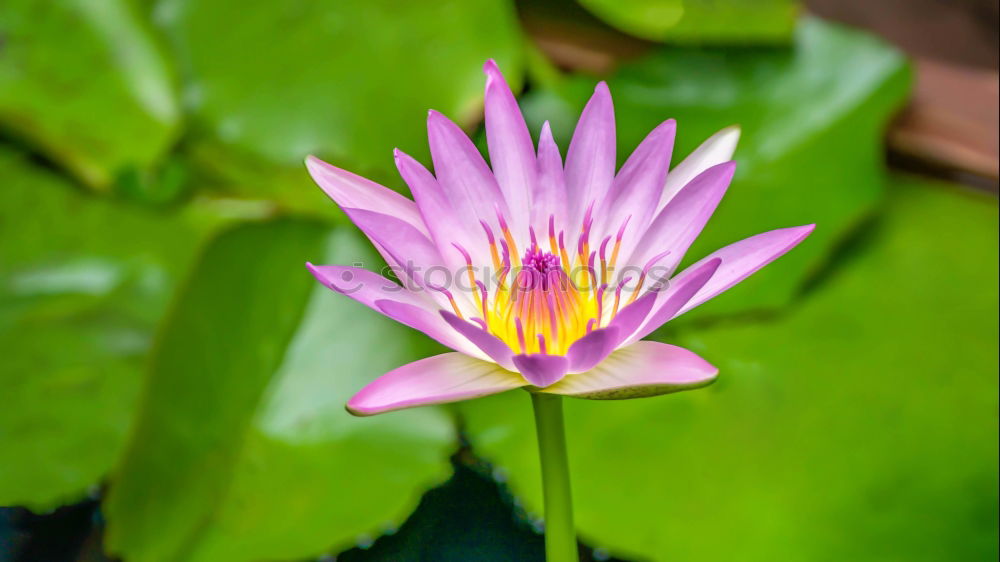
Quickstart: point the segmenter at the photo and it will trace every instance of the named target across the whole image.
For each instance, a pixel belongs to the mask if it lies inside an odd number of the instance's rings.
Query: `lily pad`
[[[0,126],[26,141],[92,188],[105,189],[122,177],[136,177],[156,166],[177,137],[181,118],[171,65],[153,38],[149,25],[131,0],[72,0],[56,2],[39,2],[31,0],[5,0],[0,6]]]
[[[688,263],[740,239],[774,228],[814,223],[819,226],[805,243],[728,293],[684,317],[685,322],[695,316],[782,306],[793,296],[807,276],[818,268],[832,249],[869,214],[882,196],[884,179],[882,129],[908,92],[910,71],[902,54],[872,36],[808,17],[799,24],[792,49],[722,50],[667,48],[625,66],[608,81],[615,102],[619,160],[623,159],[655,125],[668,118],[677,119],[678,135],[673,158],[674,165],[717,130],[739,123],[743,132],[734,158],[738,163],[736,178],[708,227],[688,253]],[[524,104],[530,122],[536,125],[549,118],[562,143],[567,143],[577,115],[593,88],[593,78],[577,78],[527,97]]]
[[[886,213],[791,311],[770,321],[731,323],[661,338],[692,348],[721,368],[720,381],[707,389],[668,397],[607,403],[566,400],[569,449],[578,526],[583,538],[625,557],[660,560],[988,560],[997,557],[997,397],[998,217],[996,201],[909,178],[895,179]],[[503,395],[463,405],[470,435],[477,452],[506,471],[513,489],[536,514],[541,507],[539,476],[528,397]]]
[[[425,118],[430,107],[468,124],[479,121],[484,78],[481,69],[485,59],[495,58],[516,83],[521,72],[521,41],[513,6],[505,0],[461,0],[398,2],[387,0],[344,0],[336,2],[272,2],[255,5],[252,11],[240,0],[160,0],[154,10],[154,20],[166,31],[185,78],[184,99],[194,121],[190,149],[196,161],[217,181],[243,196],[269,198],[315,213],[334,208],[323,202],[321,192],[302,178],[302,160],[311,153],[359,174],[400,185],[393,163],[392,149],[397,146],[416,156],[427,156]]]
[[[787,41],[791,36],[799,6],[796,0],[579,0],[580,4],[612,26],[632,35],[654,41],[669,41],[675,43],[706,43],[717,44],[778,43]]]
[[[5,181],[0,193],[0,392],[0,452],[0,505],[25,505],[40,511],[80,497],[106,475],[120,454],[127,435],[153,327],[166,309],[168,298],[213,222],[208,216],[196,217],[190,213],[155,213],[87,195],[58,176],[31,163],[25,155],[0,146],[0,175]]]
[[[207,250],[162,332],[132,442],[106,503],[109,550],[131,561],[230,561],[301,558],[348,546],[400,524],[427,488],[444,480],[450,472],[447,457],[455,443],[452,421],[441,409],[425,408],[362,419],[351,417],[343,407],[350,395],[383,372],[429,353],[427,339],[316,283],[305,269],[304,262],[377,264],[373,252],[354,233],[305,222],[282,221],[239,227],[224,234]]]

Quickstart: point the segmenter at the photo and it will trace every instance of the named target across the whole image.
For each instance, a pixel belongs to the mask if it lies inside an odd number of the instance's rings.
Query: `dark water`
[[[399,529],[376,539],[370,544],[318,559],[322,561],[355,562],[390,561],[395,562],[446,561],[544,561],[544,544],[539,525],[530,521],[503,484],[495,479],[491,467],[463,451],[453,457],[454,473],[448,481],[426,493],[415,511]],[[0,562],[108,562],[100,547],[104,524],[97,497],[44,514],[35,514],[23,508],[0,508]],[[617,561],[581,544],[581,561],[601,560]]]

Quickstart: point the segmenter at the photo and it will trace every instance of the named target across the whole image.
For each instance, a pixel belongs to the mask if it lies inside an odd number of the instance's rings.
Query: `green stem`
[[[546,562],[578,562],[577,546],[573,521],[572,505],[561,396],[538,393],[532,393],[532,397],[541,463],[544,502]]]

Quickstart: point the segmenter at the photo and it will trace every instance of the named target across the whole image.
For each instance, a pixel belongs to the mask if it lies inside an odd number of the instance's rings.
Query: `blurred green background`
[[[570,456],[582,555],[594,560],[996,560],[998,547],[998,212],[994,178],[951,180],[886,167],[886,129],[909,97],[914,78],[908,55],[873,34],[814,16],[830,1],[803,6],[791,0],[466,1],[4,0],[0,5],[0,507],[0,560],[252,561],[271,560],[541,560],[540,481],[528,398],[520,391],[448,407],[431,407],[356,420],[342,409],[347,397],[390,368],[437,351],[433,342],[323,288],[306,273],[304,262],[378,264],[375,252],[309,179],[301,161],[310,153],[405,192],[391,160],[395,146],[429,163],[423,122],[429,107],[451,116],[481,143],[482,62],[495,58],[517,91],[533,132],[548,118],[563,149],[595,80],[607,79],[615,102],[620,157],[664,118],[679,121],[674,163],[719,128],[742,125],[734,186],[687,260],[762,230],[814,222],[820,226],[805,244],[735,289],[655,333],[653,338],[690,347],[721,368],[720,380],[706,390],[637,401],[567,403]],[[886,11],[927,8],[935,0],[886,3]]]

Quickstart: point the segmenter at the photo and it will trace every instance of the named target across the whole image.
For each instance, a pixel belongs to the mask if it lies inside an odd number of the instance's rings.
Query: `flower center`
[[[589,211],[582,223],[581,233],[574,253],[566,248],[564,231],[555,232],[554,218],[549,218],[547,249],[539,244],[534,229],[530,229],[530,243],[520,259],[515,240],[502,216],[497,217],[501,229],[498,237],[484,221],[482,226],[486,234],[496,274],[489,287],[476,276],[470,255],[461,246],[455,246],[465,258],[470,286],[476,287],[473,296],[480,315],[469,319],[503,341],[516,353],[540,353],[564,355],[573,343],[593,330],[607,325],[622,307],[634,300],[645,276],[641,275],[632,295],[622,299],[622,290],[631,277],[620,280],[612,279],[626,222],[620,228],[616,237],[606,236],[596,248],[591,249],[589,241],[592,218]],[[453,298],[452,305],[456,314],[463,317]]]
[[[522,261],[523,267],[527,269],[532,269],[543,277],[551,271],[560,269],[560,261],[557,255],[550,252],[544,252],[536,246],[533,246],[526,251]]]

